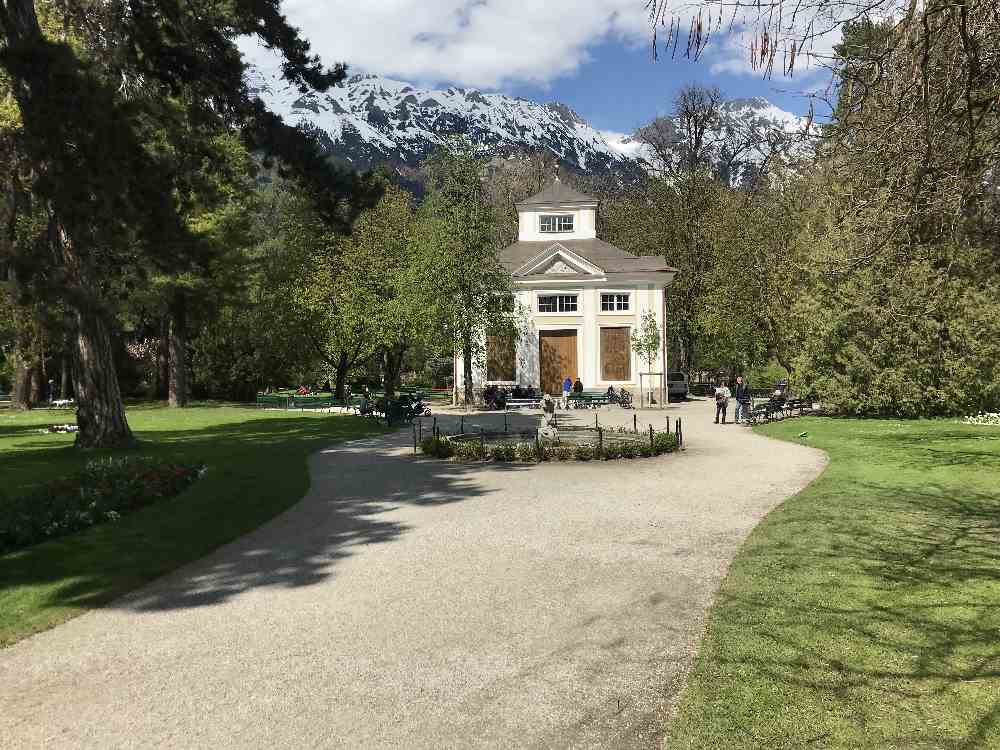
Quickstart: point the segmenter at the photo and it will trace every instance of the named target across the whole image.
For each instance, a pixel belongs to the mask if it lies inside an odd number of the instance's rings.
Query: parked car
[[[687,375],[682,372],[669,372],[667,376],[667,381],[668,397],[676,399],[687,399],[689,395],[690,391]]]

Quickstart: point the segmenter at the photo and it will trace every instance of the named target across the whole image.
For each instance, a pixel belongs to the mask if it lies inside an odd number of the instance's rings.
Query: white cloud
[[[543,85],[572,72],[588,60],[588,48],[609,38],[631,45],[648,41],[648,19],[641,0],[514,0],[368,0],[362,3],[339,0],[284,0],[283,11],[292,23],[300,28],[326,63],[346,61],[352,68],[427,83],[446,81],[490,89],[519,81]],[[271,56],[251,39],[240,46],[253,62],[267,62]]]

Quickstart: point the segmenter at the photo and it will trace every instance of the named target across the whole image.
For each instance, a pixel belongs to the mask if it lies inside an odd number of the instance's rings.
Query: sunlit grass
[[[1000,430],[941,421],[912,422],[798,419],[762,428],[763,433],[827,450],[832,463],[821,478],[766,518],[743,547],[722,587],[677,716],[665,744],[668,748],[1000,748]]]
[[[370,420],[338,415],[275,411],[211,404],[172,411],[158,404],[129,404],[127,416],[140,444],[126,453],[151,456],[181,463],[205,463],[209,469],[205,477],[177,498],[144,509],[112,523],[0,557],[0,645],[6,645],[37,630],[44,629],[139,586],[251,530],[296,502],[308,490],[307,456],[331,442],[369,434],[380,429]],[[43,433],[46,425],[73,422],[73,412],[40,410],[27,413],[0,412],[0,493],[13,496],[47,481],[71,473],[93,457],[112,454],[106,451],[82,453],[73,448],[73,435]]]

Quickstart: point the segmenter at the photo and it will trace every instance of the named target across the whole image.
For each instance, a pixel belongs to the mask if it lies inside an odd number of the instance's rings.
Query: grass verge
[[[110,523],[0,557],[0,647],[93,608],[197,558],[259,526],[299,500],[308,489],[307,456],[331,442],[362,436],[380,430],[373,421],[338,415],[282,412],[214,405],[174,410],[157,405],[130,405],[127,417],[141,444],[128,451],[82,453],[73,448],[73,435],[41,434],[39,430],[52,423],[73,422],[69,411],[0,412],[0,484],[7,495],[18,495],[36,485],[73,472],[96,456],[134,454],[183,463],[206,463],[208,474],[177,498],[154,505]]]
[[[822,477],[768,516],[754,531],[732,565],[712,611],[707,632],[664,746],[671,748],[880,748],[1000,748],[1000,429],[934,421],[913,422],[798,419],[761,428],[763,434],[822,448],[832,460]]]

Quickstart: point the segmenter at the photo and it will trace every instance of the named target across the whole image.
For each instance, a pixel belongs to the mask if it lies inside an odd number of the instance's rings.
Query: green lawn
[[[141,443],[128,453],[208,464],[207,475],[179,497],[141,510],[115,522],[0,557],[0,647],[101,604],[206,553],[262,524],[303,497],[309,485],[306,461],[309,454],[337,440],[359,436],[379,430],[373,421],[338,415],[269,411],[233,406],[207,405],[177,410],[151,405],[131,405],[127,410],[129,421]],[[43,426],[74,421],[71,411],[37,411],[21,414],[0,411],[0,489],[13,496],[37,484],[70,473],[90,458],[108,453],[82,453],[72,448],[72,435],[39,434]]]
[[[909,422],[805,419],[766,426],[761,433],[825,449],[832,464],[816,482],[767,517],[741,550],[722,587],[677,716],[668,729],[667,748],[898,748],[1000,748],[1000,428],[965,426],[943,421]]]

